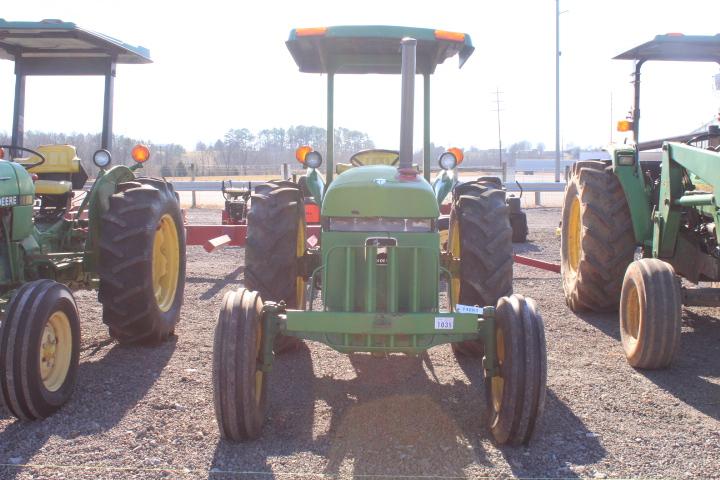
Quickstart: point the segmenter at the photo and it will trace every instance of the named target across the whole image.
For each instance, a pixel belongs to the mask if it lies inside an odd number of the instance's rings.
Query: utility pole
[[[500,96],[503,92],[499,92],[499,87],[496,87],[495,96],[495,101],[496,107],[493,111],[497,112],[498,138],[498,142],[499,148],[498,148],[500,164],[502,168],[502,178],[504,183],[506,180],[506,170],[505,165],[503,161],[502,154],[501,124],[500,113],[501,112],[500,103],[501,103]]]
[[[556,123],[555,128],[556,132],[555,144],[556,142],[555,153],[555,182],[560,182],[560,100],[560,59],[559,26],[560,13],[559,0],[556,0],[556,46],[555,50],[556,56]]]

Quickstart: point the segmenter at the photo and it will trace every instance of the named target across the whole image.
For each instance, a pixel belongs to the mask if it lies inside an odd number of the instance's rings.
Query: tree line
[[[158,176],[203,176],[278,173],[281,164],[295,162],[294,153],[296,148],[302,145],[311,145],[325,156],[326,129],[314,126],[299,125],[288,128],[271,128],[254,132],[247,128],[229,129],[222,138],[207,142],[196,142],[195,151],[189,152],[180,144],[158,144],[148,140],[131,138],[121,135],[114,135],[112,149],[113,164],[132,165],[131,150],[137,143],[147,144],[151,151],[151,159],[145,166],[146,173]],[[98,170],[92,162],[92,155],[101,146],[100,134],[70,134],[29,131],[25,133],[24,145],[31,148],[47,144],[69,144],[76,147],[78,156],[90,176],[94,176]],[[374,143],[366,133],[341,127],[334,130],[334,154],[337,161],[347,161],[352,154],[363,149],[374,148]],[[0,132],[0,144],[10,144],[8,133]]]
[[[241,175],[250,174],[277,174],[282,163],[289,163],[292,169],[296,167],[294,152],[299,145],[311,145],[326,157],[326,130],[322,127],[299,125],[286,128],[269,128],[254,132],[247,128],[229,129],[221,138],[206,142],[197,142],[194,151],[188,151],[180,144],[158,144],[147,140],[115,135],[112,148],[113,164],[132,165],[131,150],[137,143],[144,143],[150,147],[152,159],[144,166],[147,175],[171,177]],[[25,133],[25,145],[31,148],[46,144],[70,144],[76,147],[78,156],[91,177],[96,175],[98,170],[92,162],[92,155],[101,145],[100,134],[70,134],[30,131]],[[352,154],[365,149],[376,148],[367,133],[340,127],[334,131],[334,153],[336,162],[347,162]],[[524,139],[503,149],[502,160],[512,166],[516,158],[546,158],[554,152],[546,152],[543,143],[533,145]],[[483,150],[473,147],[465,151],[465,166],[500,166],[500,156],[497,149]],[[435,169],[435,160],[447,147],[431,144],[431,158]],[[580,148],[569,144],[565,157],[578,158]],[[0,132],[0,144],[10,144],[10,138],[6,133]],[[421,165],[423,156],[421,149],[414,154],[414,161]]]

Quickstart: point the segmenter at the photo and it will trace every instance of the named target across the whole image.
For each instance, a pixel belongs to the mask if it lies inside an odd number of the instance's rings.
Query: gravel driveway
[[[189,247],[184,311],[174,340],[156,348],[118,346],[108,338],[94,291],[77,293],[84,336],[78,382],[73,398],[59,413],[41,422],[19,423],[0,408],[0,478],[126,479],[131,478],[444,478],[492,476],[551,477],[720,477],[720,326],[715,309],[685,308],[681,355],[670,370],[646,373],[632,370],[623,357],[616,314],[573,315],[565,306],[558,274],[516,265],[515,291],[536,298],[545,320],[549,359],[548,398],[540,428],[528,448],[497,448],[482,422],[485,411],[480,361],[456,359],[448,346],[436,347],[418,359],[397,355],[384,359],[361,355],[343,356],[319,344],[310,344],[293,353],[277,357],[270,384],[270,417],[260,441],[235,445],[219,440],[212,404],[211,375],[212,336],[222,293],[240,286],[243,275],[243,250],[235,247],[208,255],[199,247]],[[518,253],[559,262],[559,240],[555,235],[560,209],[528,209],[531,243],[515,246]],[[189,216],[195,223],[219,223],[220,211],[192,211]]]

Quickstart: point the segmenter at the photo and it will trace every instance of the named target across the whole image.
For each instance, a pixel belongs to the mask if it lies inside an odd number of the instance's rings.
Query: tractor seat
[[[72,191],[72,182],[67,181],[44,180],[40,179],[34,182],[36,195],[63,195]]]
[[[38,175],[39,179],[35,181],[35,189],[36,195],[65,195],[73,190],[73,181],[77,179],[79,183],[74,188],[81,188],[87,177],[81,167],[80,160],[77,156],[75,147],[70,145],[43,145],[35,149],[45,157],[45,162],[37,167],[31,168],[27,171]],[[16,159],[15,162],[25,165],[36,163],[41,159],[33,154],[31,157]]]
[[[230,195],[241,195],[247,193],[247,189],[245,188],[231,187],[224,189],[224,192]]]
[[[32,173],[41,174],[51,173],[72,174],[80,172],[80,160],[77,156],[75,147],[70,145],[42,145],[35,150],[44,155],[46,159],[44,163],[28,170]],[[20,158],[14,160],[24,166],[25,165],[36,163],[41,160],[38,156],[33,155],[28,158]]]

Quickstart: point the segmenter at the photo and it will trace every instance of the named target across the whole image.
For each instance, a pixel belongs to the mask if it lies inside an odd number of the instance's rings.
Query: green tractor
[[[720,190],[720,131],[716,125],[710,125],[708,131],[654,141],[638,142],[640,113],[640,71],[646,61],[699,61],[720,63],[720,36],[687,36],[671,34],[659,36],[615,58],[635,61],[634,82],[634,105],[632,118],[618,122],[618,130],[631,132],[633,142],[609,146],[610,161],[580,161],[574,165],[566,188],[562,214],[561,269],[566,302],[573,311],[619,311],[621,340],[628,362],[636,368],[653,369],[668,367],[679,348],[681,328],[681,306],[720,306],[720,288],[688,288],[687,283],[720,281],[720,237],[718,233],[718,200],[714,193]],[[639,151],[662,148],[662,161],[640,161]],[[642,258],[635,260],[639,248]]]
[[[98,297],[103,307],[103,318],[112,337],[121,343],[158,343],[172,335],[182,306],[185,271],[185,243],[178,198],[171,185],[160,179],[138,177],[135,173],[150,156],[148,148],[139,144],[133,150],[134,166],[111,166],[112,96],[117,63],[150,63],[149,52],[61,21],[9,22],[0,19],[0,57],[15,61],[16,74],[15,104],[11,145],[0,145],[0,152],[10,155],[0,162],[0,331],[0,397],[13,415],[24,420],[43,419],[59,409],[70,397],[76,381],[80,350],[80,320],[72,291],[80,289],[98,289]],[[105,77],[105,102],[101,148],[94,154],[93,161],[100,170],[89,191],[82,191],[88,177],[72,145],[46,145],[31,149],[23,146],[25,81],[29,75],[101,75]]]
[[[458,54],[461,67],[474,50],[467,34],[428,29],[382,26],[340,26],[293,30],[286,44],[301,72],[327,74],[327,164],[325,178],[319,173],[323,155],[306,145],[295,152],[308,171],[297,183],[282,180],[257,186],[250,201],[245,254],[245,287],[225,294],[215,333],[213,375],[216,419],[222,436],[234,442],[259,437],[266,414],[269,377],[275,354],[297,346],[302,339],[321,342],[342,353],[367,352],[379,356],[395,353],[417,355],[436,345],[452,343],[457,353],[483,357],[489,427],[498,443],[527,444],[543,409],[546,384],[546,351],[543,322],[532,299],[512,294],[512,235],[504,193],[494,181],[457,184],[454,170],[462,157],[460,150],[450,149],[438,159],[443,172],[430,183],[429,81],[438,64]],[[402,106],[399,151],[377,149],[355,153],[347,164],[333,165],[333,109],[335,74],[401,74],[402,78]],[[424,154],[422,171],[412,163],[414,83],[416,73],[424,78]],[[307,236],[303,200],[306,187],[320,207],[320,239]],[[439,227],[440,203],[452,193],[448,248],[441,248]]]

